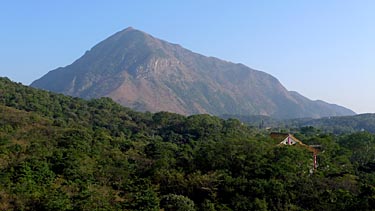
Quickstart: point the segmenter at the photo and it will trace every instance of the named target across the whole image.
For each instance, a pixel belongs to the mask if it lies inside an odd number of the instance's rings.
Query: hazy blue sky
[[[6,76],[15,81],[29,84],[49,71],[58,67],[68,65],[100,41],[118,31],[131,26],[173,43],[177,43],[195,52],[243,64],[271,74],[278,78],[287,89],[297,91],[312,99],[320,99],[345,106],[359,113],[375,111],[375,1],[371,0],[251,0],[236,1],[220,0],[146,0],[86,0],[66,0],[62,1],[40,0],[5,0],[0,2],[0,76]]]

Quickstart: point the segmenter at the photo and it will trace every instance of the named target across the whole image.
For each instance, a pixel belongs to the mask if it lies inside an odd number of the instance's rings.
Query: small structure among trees
[[[306,145],[299,140],[291,134],[287,133],[271,133],[271,137],[275,140],[278,141],[282,141],[277,145],[296,145],[294,144]]]
[[[284,133],[272,132],[270,135],[272,139],[273,139],[276,141],[282,141],[280,142],[279,142],[278,146],[285,145],[297,145],[305,148],[311,152],[313,153],[313,170],[315,171],[317,168],[317,155],[319,152],[318,148],[322,147],[319,145],[307,145],[289,133]]]

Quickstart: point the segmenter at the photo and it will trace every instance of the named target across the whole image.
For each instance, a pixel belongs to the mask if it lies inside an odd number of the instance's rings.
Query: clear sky
[[[375,0],[210,0],[83,0],[52,1],[48,0],[1,0],[0,8],[0,76],[6,76],[15,81],[28,84],[55,68],[68,65],[100,41],[114,33],[130,26],[170,42],[179,44],[195,52],[246,65],[252,68],[266,72],[278,78],[288,90],[294,90],[314,100],[319,99],[348,107],[359,113],[370,112],[375,114]]]

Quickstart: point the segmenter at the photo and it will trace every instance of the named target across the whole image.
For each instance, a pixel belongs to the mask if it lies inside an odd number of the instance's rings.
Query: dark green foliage
[[[195,206],[193,201],[187,197],[181,195],[171,194],[167,194],[169,195],[162,196],[161,203],[161,208],[162,208],[166,211],[196,211]]]
[[[320,145],[317,171],[312,174],[313,162],[312,152],[303,147],[293,146],[278,146],[261,130],[249,127],[234,119],[225,120],[208,115],[197,115],[188,117],[165,112],[155,113],[138,113],[122,107],[107,98],[86,101],[34,89],[15,84],[6,79],[0,79],[0,210],[186,210],[361,210],[371,210],[375,205],[375,138],[374,134],[363,132],[339,136],[323,134],[313,127],[304,127],[295,135],[307,144]]]

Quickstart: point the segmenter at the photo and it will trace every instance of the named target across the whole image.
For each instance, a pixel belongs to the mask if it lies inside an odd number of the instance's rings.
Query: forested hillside
[[[122,107],[108,98],[87,101],[39,90],[14,83],[4,78],[0,78],[0,210],[166,210],[237,210],[372,210],[375,205],[375,135],[365,132],[337,136],[318,133],[314,127],[304,127],[294,135],[306,144],[321,145],[317,170],[313,172],[312,153],[304,148],[296,146],[277,146],[278,143],[270,138],[268,132],[247,126],[234,119],[225,120],[207,115],[196,115],[187,117],[171,113],[141,113]]]

